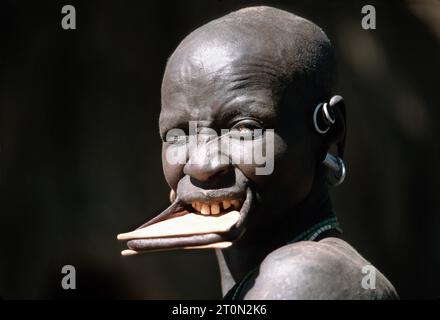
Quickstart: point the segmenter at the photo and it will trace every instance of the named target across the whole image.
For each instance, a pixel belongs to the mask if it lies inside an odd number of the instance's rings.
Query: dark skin
[[[334,104],[336,123],[326,135],[319,135],[313,130],[312,113],[318,103],[330,100],[334,89],[335,63],[331,45],[324,33],[313,23],[281,10],[265,7],[241,10],[209,23],[190,34],[179,46],[168,61],[162,85],[162,108],[160,116],[160,131],[163,141],[163,168],[166,180],[179,199],[184,202],[199,201],[208,202],[214,199],[238,198],[243,200],[252,195],[244,226],[244,232],[230,248],[217,250],[224,294],[250,270],[261,264],[259,271],[253,278],[241,298],[264,299],[318,298],[323,286],[332,286],[329,282],[321,283],[323,273],[312,271],[305,275],[304,269],[316,270],[315,266],[333,266],[336,272],[354,273],[353,290],[346,298],[363,297],[359,287],[359,266],[365,261],[342,240],[285,244],[305,227],[315,222],[320,214],[329,212],[331,208],[322,162],[330,146],[342,141],[345,135],[344,101]],[[220,163],[209,152],[201,155],[184,143],[179,145],[165,140],[168,131],[175,128],[187,130],[189,121],[197,121],[197,126],[219,132],[224,129],[242,132],[257,129],[274,129],[274,172],[268,175],[256,175],[257,164],[242,164]],[[165,156],[169,148],[184,148],[189,151],[186,164],[170,164]],[[264,142],[267,136],[263,134],[234,152],[250,153],[254,144]],[[384,297],[393,292],[391,284],[380,274],[385,289],[376,297]],[[335,247],[344,248],[351,258],[342,264]],[[339,284],[341,293],[334,298],[344,298],[344,285]],[[204,157],[196,164],[190,163],[191,157]],[[285,283],[306,284],[292,286]],[[304,252],[312,253],[306,259]],[[277,283],[277,278],[287,282]],[[332,298],[333,290],[327,298]]]

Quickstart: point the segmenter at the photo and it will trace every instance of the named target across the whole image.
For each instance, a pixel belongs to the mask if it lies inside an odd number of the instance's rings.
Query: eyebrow
[[[243,117],[241,118],[249,117],[261,121],[264,126],[268,128],[274,125],[277,112],[272,110],[272,106],[268,106],[265,102],[252,97],[247,97],[242,99],[234,99],[214,109],[213,119],[213,122],[220,126],[227,124],[229,125],[235,118]],[[165,115],[161,115],[159,121],[159,126],[161,138],[163,139],[168,131],[175,128],[188,132],[188,121],[190,121],[189,110],[185,108],[185,111],[172,112],[168,110]],[[184,121],[181,119],[187,119]]]
[[[171,116],[160,116],[159,119],[159,132],[162,139],[164,139],[165,136],[168,131],[172,129],[181,129],[185,132],[188,132],[188,121],[182,121],[183,114],[179,117],[175,117],[177,116],[171,112]],[[183,118],[187,118],[186,116]],[[167,113],[170,114],[170,112]]]

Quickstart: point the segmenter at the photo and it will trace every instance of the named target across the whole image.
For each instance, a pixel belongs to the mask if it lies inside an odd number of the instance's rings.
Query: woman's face
[[[240,209],[250,193],[252,197],[244,224],[249,232],[256,232],[281,218],[280,213],[298,203],[309,194],[314,177],[316,164],[316,142],[310,125],[311,119],[304,105],[297,102],[304,99],[291,98],[290,105],[281,101],[277,95],[277,83],[272,80],[273,74],[260,66],[258,58],[252,63],[248,54],[244,61],[235,49],[228,57],[224,49],[209,47],[202,51],[211,59],[213,53],[222,51],[222,63],[201,63],[202,56],[192,59],[187,56],[181,60],[176,58],[169,63],[164,78],[162,90],[162,109],[160,117],[160,132],[163,140],[162,159],[165,178],[179,199],[199,213],[204,206],[204,215],[209,210],[209,214],[221,212],[232,202]],[[266,161],[261,164],[261,157]]]

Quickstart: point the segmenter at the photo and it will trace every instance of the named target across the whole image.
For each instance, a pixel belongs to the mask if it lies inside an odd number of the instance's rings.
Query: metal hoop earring
[[[328,109],[329,105],[328,103],[324,103],[323,107],[324,117],[325,115],[325,120],[329,126],[334,124],[336,119],[335,120],[334,113],[332,116]]]
[[[345,165],[343,161],[340,157],[327,153],[326,157],[323,162],[323,164],[331,170],[334,171],[329,175],[328,179],[328,183],[333,186],[335,187],[341,185],[344,181],[346,177],[346,169]],[[333,179],[329,179],[332,175]]]
[[[321,134],[324,134],[328,132],[330,128],[330,126],[329,126],[325,129],[324,130],[319,127],[318,121],[317,116],[318,118],[318,113],[320,113],[320,108],[327,103],[319,103],[315,109],[314,111],[313,118],[314,126],[316,131]],[[326,107],[327,113],[328,111]]]

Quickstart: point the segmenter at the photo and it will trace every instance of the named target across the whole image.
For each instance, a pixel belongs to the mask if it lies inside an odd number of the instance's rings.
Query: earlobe
[[[331,98],[329,103],[331,107],[335,114],[336,121],[333,130],[330,143],[332,144],[335,143],[337,147],[337,153],[336,157],[328,153],[324,162],[332,171],[328,176],[328,183],[334,186],[337,186],[343,183],[345,179],[346,175],[346,168],[343,159],[345,145],[346,129],[346,112],[344,99],[340,95],[336,95]],[[327,165],[328,160],[334,160],[336,161],[330,161],[337,165],[332,167]]]
[[[344,182],[346,175],[346,168],[343,160],[339,156],[335,156],[330,153],[327,153],[325,158],[323,162],[324,165],[331,170],[327,177],[327,182],[331,185],[335,187],[340,185]]]

